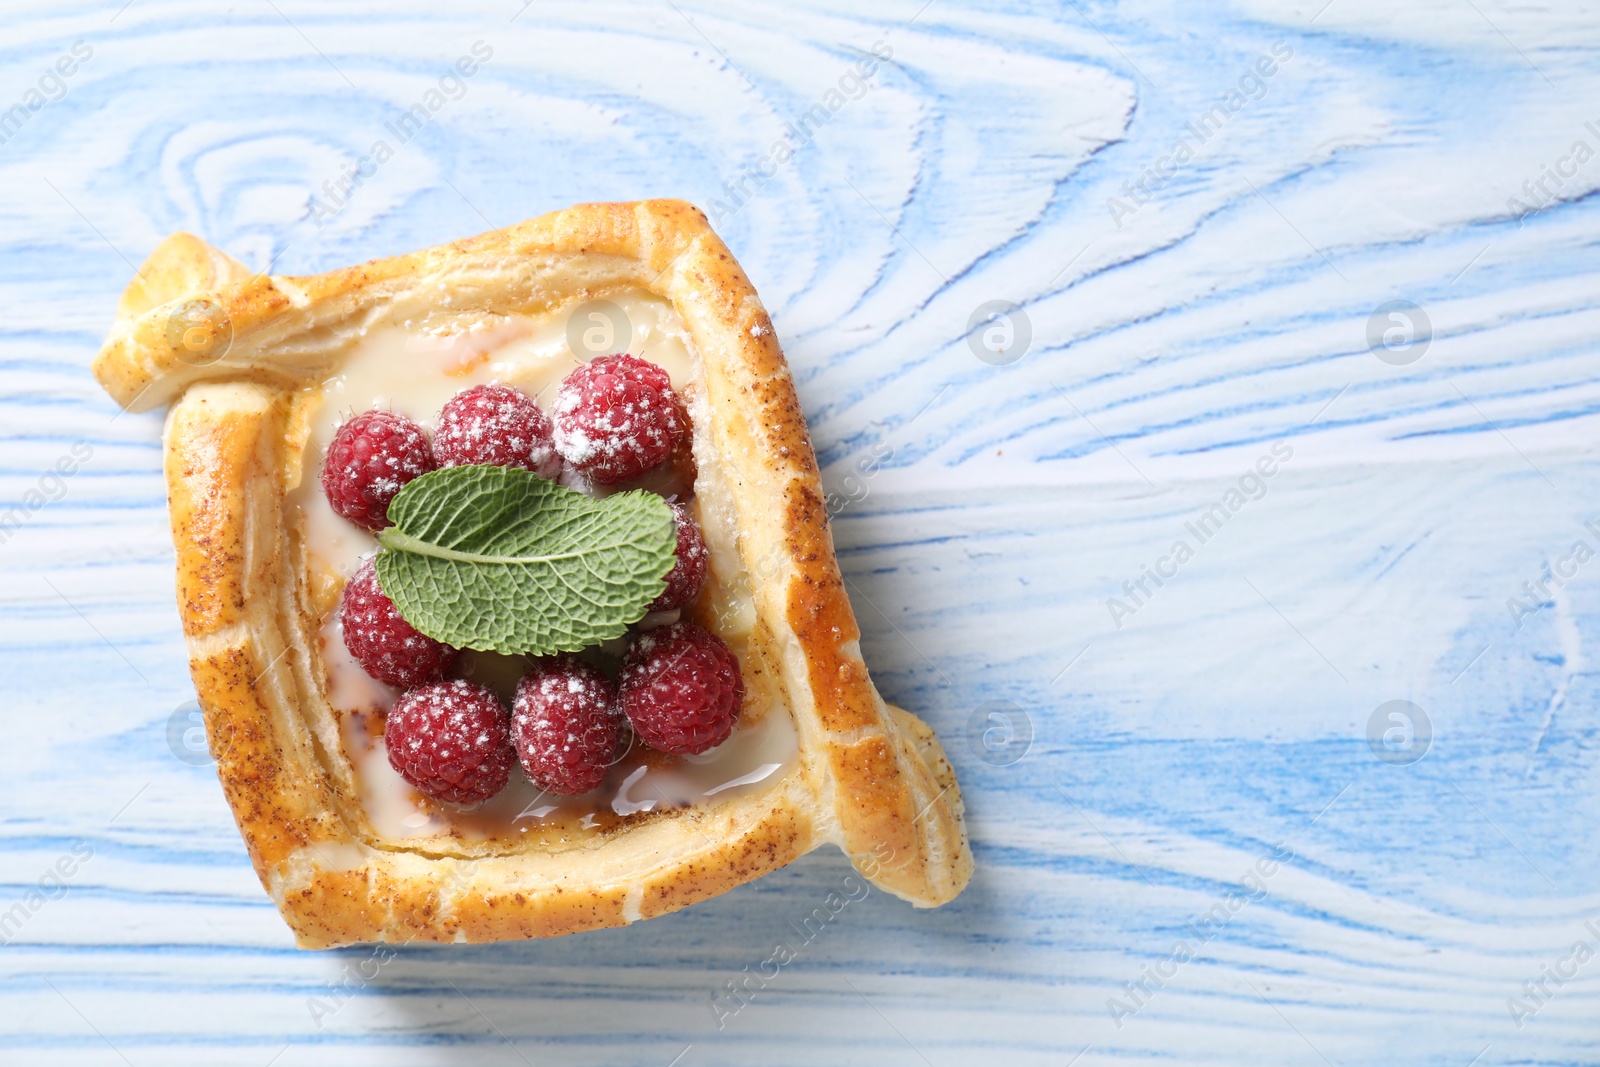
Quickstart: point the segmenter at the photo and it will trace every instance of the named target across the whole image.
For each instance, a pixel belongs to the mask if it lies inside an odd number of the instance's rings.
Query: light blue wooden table
[[[1594,668],[1600,605],[1600,11],[1550,0],[1325,0],[1266,4],[921,4],[554,3],[66,2],[0,12],[0,673],[6,705],[0,742],[0,1062],[8,1064],[1109,1064],[1600,1063],[1600,724]],[[706,207],[765,298],[795,372],[830,488],[847,499],[834,531],[880,688],[937,727],[962,777],[978,869],[964,897],[924,914],[874,891],[719,1028],[709,1003],[839,884],[848,867],[827,853],[715,901],[639,927],[543,943],[405,950],[378,968],[365,950],[301,954],[255,881],[212,772],[194,752],[159,464],[160,414],[119,416],[86,369],[135,264],[170,230],[191,229],[255,266],[301,274],[422,247],[580,201],[681,195]],[[419,103],[428,121],[402,144],[386,125]],[[490,54],[470,79],[448,74],[475,47]]]

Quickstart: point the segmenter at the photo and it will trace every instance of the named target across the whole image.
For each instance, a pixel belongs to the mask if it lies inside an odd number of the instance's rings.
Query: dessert
[[[839,845],[875,884],[922,907],[949,901],[972,870],[955,779],[931,730],[872,689],[834,556],[814,457],[785,363],[755,292],[698,211],[677,201],[582,206],[451,245],[312,277],[260,277],[188,234],[163,242],[128,289],[94,372],[117,401],[136,410],[171,404],[164,441],[182,620],[217,770],[259,876],[303,947],[377,940],[479,941],[550,936],[647,919],[727,890],[827,843]],[[595,301],[629,328],[597,352],[572,338]]]

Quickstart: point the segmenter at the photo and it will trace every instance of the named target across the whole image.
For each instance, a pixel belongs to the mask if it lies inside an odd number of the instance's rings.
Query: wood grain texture
[[[630,4],[207,4],[119,1],[10,7],[0,36],[0,504],[0,673],[9,705],[0,757],[0,1063],[171,1064],[1034,1063],[1600,1063],[1600,724],[1591,646],[1600,618],[1599,514],[1600,14],[1591,4],[1490,0],[1086,4]],[[841,856],[821,854],[728,896],[641,926],[537,944],[299,954],[254,879],[210,767],[184,760],[186,680],[159,468],[159,415],[118,415],[86,370],[134,266],[170,230],[189,228],[254,266],[301,274],[425,246],[579,201],[681,195],[706,207],[772,310],[840,510],[834,531],[879,688],[937,728],[962,779],[979,871],[966,895],[933,913],[868,893],[807,938],[805,922],[849,873]],[[1425,708],[1433,739],[1418,763],[1384,763],[1367,742],[1374,710],[1394,699]],[[1368,347],[1369,317],[1393,299],[1419,304],[1432,326],[1422,358],[1396,366]],[[1004,366],[976,358],[968,319],[993,299],[1021,306],[1027,352]],[[736,1014],[716,994],[761,969],[781,939],[799,950]],[[384,138],[395,148],[329,213],[325,188]],[[480,40],[494,53],[470,79],[439,81]],[[402,145],[385,125],[421,102],[429,120]],[[92,54],[59,82],[43,76],[80,41]],[[859,90],[851,68],[875,48],[890,55]],[[825,111],[778,153],[787,125]],[[1207,537],[1189,528],[1220,503]]]

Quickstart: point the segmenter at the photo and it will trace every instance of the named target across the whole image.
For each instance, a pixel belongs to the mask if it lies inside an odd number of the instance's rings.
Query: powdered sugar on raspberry
[[[615,685],[598,669],[571,654],[539,660],[518,685],[512,720],[512,735],[522,767],[532,782],[551,794],[572,796],[587,792],[602,784],[607,768],[626,751],[627,724],[618,707]]]
[[[385,741],[390,764],[407,782],[432,799],[466,805],[483,803],[505,787],[515,755],[510,742],[509,725],[504,705],[487,688],[459,679],[434,683],[407,691],[395,704],[385,723]]]
[[[375,563],[369,559],[345,586],[340,607],[340,624],[346,647],[370,676],[389,685],[408,687],[439,679],[456,661],[459,650],[421,634],[403,618],[391,600],[382,592],[376,576]]]
[[[738,659],[719,637],[694,624],[681,621],[637,636],[627,655],[620,677],[619,694],[622,708],[641,740],[662,752],[698,755],[728,739],[743,704],[744,686]]]
[[[651,613],[665,612],[682,607],[695,597],[705,580],[709,558],[709,553],[702,531],[684,503],[675,500],[668,502],[674,516],[677,538],[675,564],[666,577],[667,588],[646,610]]]
[[[446,403],[440,415],[433,438],[433,453],[440,467],[480,464],[519,467],[553,480],[561,473],[562,460],[555,450],[551,420],[531,398],[511,386],[488,384],[466,389]]]
[[[664,369],[626,353],[599,358],[574,370],[561,384],[552,411],[555,447],[564,459],[595,483],[609,486],[639,476],[668,458],[684,429],[679,403]]]
[[[321,477],[321,485],[333,510],[346,519],[373,532],[388,527],[387,509],[393,498],[407,482],[436,468],[428,437],[414,421],[391,411],[373,410],[354,417],[339,428],[329,446]]]

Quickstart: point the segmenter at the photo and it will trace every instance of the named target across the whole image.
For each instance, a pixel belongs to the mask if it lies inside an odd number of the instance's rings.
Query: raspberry
[[[648,608],[648,612],[660,612],[680,608],[694,598],[705,580],[708,561],[708,552],[702,531],[683,503],[669,500],[677,528],[676,562],[666,577],[667,588]]]
[[[697,755],[728,739],[743,702],[744,686],[737,657],[719,637],[691,623],[681,621],[637,636],[626,655],[620,679],[620,704],[641,740],[662,752]]]
[[[510,743],[506,710],[490,689],[459,679],[434,683],[407,691],[394,705],[386,721],[385,738],[390,764],[406,781],[432,799],[466,805],[478,804],[495,795],[506,785],[515,755]]]
[[[518,684],[512,717],[512,734],[522,767],[532,782],[549,793],[566,796],[584,794],[602,784],[608,767],[626,750],[627,724],[617,705],[616,687],[601,671],[570,654],[540,659]]]
[[[550,419],[531,398],[509,385],[478,385],[461,392],[444,405],[433,436],[433,454],[440,468],[477,464],[516,467],[528,470],[553,481],[561,472],[561,459],[554,449]]]
[[[421,634],[403,618],[391,600],[382,591],[376,576],[374,561],[367,561],[345,586],[340,609],[340,619],[345,646],[371,677],[390,685],[406,688],[437,680],[453,665],[459,653],[457,649]]]
[[[390,525],[386,512],[392,499],[407,482],[436,468],[426,434],[418,425],[401,414],[373,409],[341,425],[328,448],[321,477],[321,485],[334,511],[351,522],[375,532]]]
[[[560,385],[552,412],[555,447],[566,460],[596,484],[613,485],[641,475],[667,459],[684,429],[677,399],[665,370],[631,355],[621,354],[599,358],[572,371]]]

